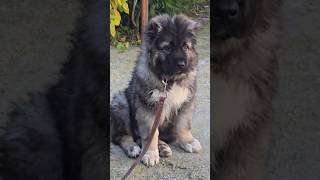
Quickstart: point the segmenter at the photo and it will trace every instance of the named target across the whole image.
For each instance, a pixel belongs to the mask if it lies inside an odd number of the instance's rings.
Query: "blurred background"
[[[275,122],[272,134],[273,136],[270,148],[268,165],[267,180],[320,180],[320,81],[320,18],[320,1],[307,0],[303,1],[299,0],[284,0],[284,4],[282,10],[282,31],[280,35],[280,46],[277,51],[280,67],[280,79],[278,92],[275,104]]]

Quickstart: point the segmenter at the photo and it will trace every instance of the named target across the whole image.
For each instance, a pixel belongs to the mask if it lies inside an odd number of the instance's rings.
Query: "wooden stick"
[[[141,0],[141,24],[140,28],[141,26],[140,31],[141,29],[140,34],[141,40],[143,40],[143,36],[144,30],[147,25],[148,21],[148,0]]]

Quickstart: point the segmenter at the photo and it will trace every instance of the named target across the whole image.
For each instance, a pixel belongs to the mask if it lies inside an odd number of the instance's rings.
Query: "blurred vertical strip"
[[[148,0],[142,0],[141,3],[141,30],[140,35],[141,39],[143,39],[143,35],[144,29],[146,26],[148,22]]]

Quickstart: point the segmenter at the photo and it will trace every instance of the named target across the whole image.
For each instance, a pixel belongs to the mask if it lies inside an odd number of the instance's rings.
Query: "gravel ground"
[[[136,167],[129,179],[181,179],[209,179],[210,173],[210,136],[210,81],[209,77],[210,73],[210,55],[209,42],[210,36],[209,23],[209,19],[202,19],[203,26],[199,33],[198,44],[199,61],[198,86],[196,105],[196,109],[193,120],[193,134],[201,142],[203,149],[199,154],[190,154],[185,152],[174,146],[173,151],[173,157],[162,159],[160,161],[160,165],[154,167],[148,168],[141,164]],[[111,79],[111,95],[120,90],[126,87],[131,76],[131,72],[135,61],[139,51],[139,47],[132,47],[127,51],[120,54],[118,50],[111,47],[110,71]],[[117,146],[110,144],[111,148],[111,160],[110,165],[111,179],[119,179],[133,163],[133,160],[125,156],[121,149]]]

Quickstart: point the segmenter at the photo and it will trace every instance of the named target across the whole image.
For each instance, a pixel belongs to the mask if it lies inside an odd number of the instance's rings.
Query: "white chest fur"
[[[161,117],[161,121],[162,123],[165,119],[170,120],[170,117],[172,113],[177,113],[177,112],[181,107],[183,103],[189,100],[191,94],[189,89],[185,87],[177,85],[178,84],[174,83],[168,92],[167,97],[164,103],[163,109]],[[160,91],[156,89],[152,91],[151,101],[155,102],[158,101],[160,96],[162,92],[160,92]]]
[[[214,148],[218,149],[223,146],[227,139],[230,132],[238,127],[245,122],[245,117],[247,114],[249,108],[255,98],[255,96],[248,86],[249,85],[242,82],[237,82],[232,80],[228,81],[220,77],[215,76],[213,79],[214,80],[213,91],[214,94],[213,99],[213,122],[214,144]]]

